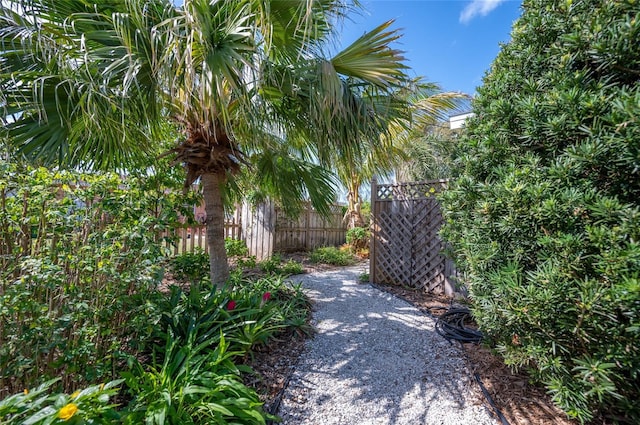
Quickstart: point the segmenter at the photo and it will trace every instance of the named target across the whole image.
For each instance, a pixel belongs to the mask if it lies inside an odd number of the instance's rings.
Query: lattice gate
[[[434,195],[444,189],[447,182],[443,180],[416,183],[378,184],[374,180],[372,184],[372,193],[371,200],[372,210],[370,260],[370,278],[371,282],[405,285],[431,292],[453,294],[453,284],[448,280],[453,271],[452,263],[441,254],[442,244],[437,233],[443,221],[438,202]]]

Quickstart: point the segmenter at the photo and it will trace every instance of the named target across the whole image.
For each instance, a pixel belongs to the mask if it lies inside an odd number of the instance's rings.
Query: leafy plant
[[[269,273],[274,273],[279,271],[281,262],[282,262],[282,258],[280,254],[274,253],[271,257],[265,260],[258,263],[259,268],[264,272]]]
[[[26,389],[22,392],[7,397],[0,401],[0,422],[7,425],[34,425],[67,422],[71,424],[110,424],[120,421],[120,414],[115,410],[114,405],[109,404],[109,400],[119,392],[118,386],[124,381],[118,380],[109,382],[105,384],[93,385],[70,394],[56,393],[50,391],[59,378],[48,381],[31,390]]]
[[[225,238],[225,251],[229,257],[245,257],[248,253],[248,249],[244,241],[230,238]]]
[[[172,287],[170,292],[158,306],[158,310],[163,312],[155,334],[158,340],[164,341],[175,338],[182,340],[191,338],[195,344],[208,344],[211,349],[216,348],[221,335],[227,337],[233,351],[243,356],[250,352],[256,344],[264,343],[289,325],[290,316],[307,315],[310,307],[301,289],[289,288],[280,277],[271,276],[255,281],[240,278],[234,283],[234,287],[221,290],[214,288],[203,290],[193,285],[188,293],[177,287]]]
[[[299,262],[291,259],[286,262],[280,266],[280,273],[287,276],[301,274],[305,272],[303,265]]]
[[[360,253],[368,247],[370,238],[370,233],[368,229],[361,227],[355,227],[347,230],[346,235],[346,242],[350,247],[352,252],[356,253]]]
[[[475,316],[484,332],[492,339],[510,366],[528,368],[533,377],[546,385],[558,405],[569,415],[584,423],[599,415],[618,423],[640,423],[640,349],[640,186],[638,153],[640,149],[640,86],[638,82],[640,50],[640,13],[635,2],[601,2],[534,0],[525,2],[523,14],[513,28],[511,42],[503,47],[473,102],[476,118],[469,120],[457,150],[461,175],[441,196],[446,223],[442,233],[453,248],[462,279],[469,287]]]
[[[126,424],[138,424],[142,422],[153,425],[176,424],[266,424],[266,418],[272,418],[261,410],[262,405],[255,391],[243,385],[240,376],[240,368],[233,363],[232,359],[237,353],[229,351],[225,338],[221,335],[215,349],[210,352],[208,342],[194,346],[194,338],[191,334],[189,340],[168,339],[161,365],[146,367],[137,363],[133,372],[124,374],[130,394],[134,397],[122,422]]]
[[[250,257],[240,258],[236,261],[236,267],[240,268],[244,268],[251,269],[255,268],[257,265],[256,257],[254,256],[248,256]]]
[[[197,249],[193,252],[188,252],[172,257],[170,260],[171,267],[175,278],[179,280],[188,280],[192,282],[200,282],[209,276],[209,255],[200,249]]]
[[[0,396],[32,387],[45,380],[60,376],[59,389],[69,391],[78,385],[116,378],[115,370],[125,352],[135,352],[151,334],[156,314],[153,301],[162,276],[161,264],[165,255],[163,233],[178,223],[177,197],[167,193],[163,182],[158,181],[156,174],[139,177],[131,174],[125,182],[116,174],[84,174],[27,167],[20,164],[0,161],[0,320]]]
[[[304,269],[301,263],[291,259],[283,263],[281,255],[276,253],[266,260],[261,262],[258,264],[261,270],[267,273],[284,275],[286,276],[304,273]]]
[[[353,265],[355,262],[353,255],[349,252],[341,250],[335,247],[320,247],[311,252],[309,259],[312,263],[320,263],[341,266]]]

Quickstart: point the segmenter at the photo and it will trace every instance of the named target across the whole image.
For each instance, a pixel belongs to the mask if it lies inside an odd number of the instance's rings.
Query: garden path
[[[487,425],[497,423],[478,401],[477,389],[467,369],[461,352],[435,332],[434,320],[403,300],[359,281],[358,276],[366,270],[362,265],[334,270],[318,272],[292,278],[301,283],[314,303],[313,322],[318,334],[309,340],[284,393],[278,414],[286,425],[401,425],[462,424]]]

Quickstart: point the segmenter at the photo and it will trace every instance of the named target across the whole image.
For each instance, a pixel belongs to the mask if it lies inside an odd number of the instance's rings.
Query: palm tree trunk
[[[222,198],[222,186],[225,180],[225,173],[206,173],[201,176],[206,215],[206,229],[207,241],[210,258],[210,272],[211,282],[219,288],[223,287],[229,276],[229,270],[224,241],[224,208]]]
[[[361,203],[359,195],[358,189],[352,187],[348,189],[347,200],[348,200],[347,215],[348,223],[347,225],[348,229],[364,226],[364,221],[362,217],[361,210]]]

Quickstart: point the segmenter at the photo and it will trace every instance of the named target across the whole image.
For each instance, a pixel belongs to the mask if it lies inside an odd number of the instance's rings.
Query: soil
[[[489,348],[474,344],[462,344],[470,371],[478,376],[490,398],[481,396],[478,402],[486,405],[500,423],[499,412],[505,417],[503,424],[520,425],[577,425],[578,422],[567,419],[565,414],[552,403],[544,388],[531,384],[528,376],[524,373],[513,373]],[[265,404],[265,411],[272,413],[277,411],[283,392],[304,348],[305,335],[295,334],[284,334],[273,340],[269,345],[258,351],[248,363],[256,373],[246,378],[246,383],[256,388]],[[434,316],[444,313],[452,303],[452,299],[443,295],[429,294],[410,288],[388,285],[376,285],[379,289],[393,294],[405,300],[427,314]],[[302,263],[306,272],[331,269],[331,266],[310,264],[303,254],[286,255],[287,260],[291,258]]]

